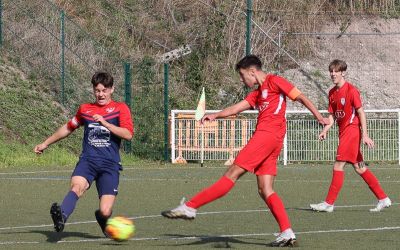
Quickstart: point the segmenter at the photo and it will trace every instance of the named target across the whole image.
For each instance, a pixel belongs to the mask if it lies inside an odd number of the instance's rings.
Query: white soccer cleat
[[[378,201],[378,202],[375,208],[368,210],[371,212],[379,212],[385,208],[386,208],[390,207],[392,203],[390,199],[387,197],[383,199]]]
[[[293,229],[288,229],[286,230],[280,234],[278,236],[275,241],[272,242],[268,245],[271,247],[293,247],[297,246],[297,241],[294,232],[291,230]]]
[[[329,204],[324,201],[324,202],[316,204],[310,204],[311,209],[315,211],[322,212],[333,212],[334,208],[334,205]]]
[[[196,216],[196,209],[186,206],[187,205],[183,202],[186,200],[182,199],[180,205],[174,209],[161,212],[161,215],[167,218],[174,219],[184,219],[191,220],[195,218]]]

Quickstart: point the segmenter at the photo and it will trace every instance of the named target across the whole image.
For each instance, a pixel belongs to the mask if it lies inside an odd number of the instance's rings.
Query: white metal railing
[[[257,111],[246,111],[236,116],[217,120],[200,125],[194,118],[195,110],[171,110],[171,159],[173,163],[202,160],[233,160],[252,135],[256,125]],[[289,162],[319,162],[334,161],[338,142],[336,125],[332,127],[326,141],[318,141],[318,135],[322,128],[312,116],[309,111],[286,111],[287,131],[284,142],[284,146],[279,159],[285,165]],[[400,109],[388,109],[386,110],[366,110],[369,136],[375,141],[375,149],[362,148],[365,161],[397,161],[400,166]],[[220,110],[207,110],[207,113],[216,112]],[[328,113],[325,109],[320,113]]]

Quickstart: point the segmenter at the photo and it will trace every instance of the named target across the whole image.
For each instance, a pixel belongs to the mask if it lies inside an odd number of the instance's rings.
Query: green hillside
[[[0,101],[1,105],[0,114],[0,124],[1,128],[0,141],[0,166],[4,167],[16,165],[23,166],[32,166],[39,165],[50,162],[54,164],[68,165],[72,163],[74,156],[78,151],[78,146],[75,145],[78,140],[77,136],[73,136],[59,145],[49,150],[51,152],[43,157],[36,157],[33,151],[33,147],[51,133],[57,127],[67,121],[66,113],[60,104],[55,101],[53,96],[47,93],[49,90],[33,76],[27,75],[19,69],[18,59],[11,57],[2,50],[0,62],[0,78],[2,79],[0,87]]]
[[[169,80],[169,109],[194,109],[201,88],[205,86],[207,90],[207,109],[218,109],[240,100],[245,93],[234,70],[235,62],[245,54],[246,1],[206,1],[184,0],[168,1],[144,0],[128,1],[106,0],[93,1],[61,0],[50,1],[46,0],[16,1],[7,0],[3,2],[3,22],[4,42],[1,49],[0,68],[0,127],[0,166],[31,166],[43,164],[58,165],[73,165],[79,155],[81,131],[52,147],[47,154],[40,157],[33,155],[32,148],[73,115],[79,103],[91,100],[89,78],[95,70],[104,69],[111,71],[116,79],[118,91],[114,97],[118,100],[124,100],[124,63],[130,63],[132,76],[132,111],[134,116],[136,133],[133,141],[134,155],[141,158],[162,159],[164,138],[163,64],[157,60],[162,54],[185,45],[190,45],[193,53],[170,63]],[[279,71],[283,68],[288,70],[298,68],[294,61],[280,52],[272,41],[277,39],[280,32],[317,32],[325,23],[333,23],[339,27],[338,32],[343,32],[353,19],[366,17],[395,18],[399,17],[399,2],[392,0],[370,1],[276,1],[259,1],[253,1],[253,18],[257,25],[253,24],[252,37],[252,51],[263,59],[268,70]],[[295,55],[297,60],[311,60],[316,55],[310,39],[285,41],[282,47]],[[65,90],[60,85],[61,75],[60,24],[62,20],[65,24]],[[321,80],[311,73],[307,77],[316,82]],[[66,96],[66,101],[62,106],[60,97],[62,93]],[[124,156],[127,161],[136,159]]]

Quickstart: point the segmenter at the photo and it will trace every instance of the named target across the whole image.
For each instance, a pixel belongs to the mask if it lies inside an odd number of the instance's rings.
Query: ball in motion
[[[117,241],[123,241],[127,240],[133,236],[135,232],[135,227],[133,221],[125,217],[121,216],[117,216],[107,220],[106,231],[110,238]]]

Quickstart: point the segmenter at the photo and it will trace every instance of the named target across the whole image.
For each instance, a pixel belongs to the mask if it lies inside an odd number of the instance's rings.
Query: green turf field
[[[126,167],[121,176],[120,189],[113,215],[125,215],[134,219],[137,230],[135,237],[126,242],[119,243],[103,238],[100,230],[95,221],[94,212],[98,205],[95,186],[79,201],[62,234],[53,232],[49,209],[52,202],[61,202],[68,189],[71,169],[7,169],[0,172],[1,203],[0,210],[0,248],[15,249],[102,249],[110,248],[119,249],[207,249],[214,248],[265,249],[267,243],[275,239],[274,233],[278,232],[278,227],[271,214],[258,196],[255,178],[252,174],[245,175],[228,195],[202,208],[194,221],[170,220],[160,217],[160,211],[175,207],[183,196],[189,197],[198,191],[214,182],[224,171],[223,163],[212,164],[206,163],[202,169],[198,164],[173,165],[144,164],[140,166]],[[393,249],[400,248],[400,212],[398,200],[400,169],[398,165],[374,165],[369,167],[376,175],[393,202],[393,206],[379,213],[372,213],[368,211],[376,202],[375,198],[361,178],[347,165],[345,183],[333,213],[315,213],[308,209],[308,204],[324,200],[331,178],[331,165],[302,165],[280,166],[275,189],[283,199],[298,238],[299,248],[306,249]]]

